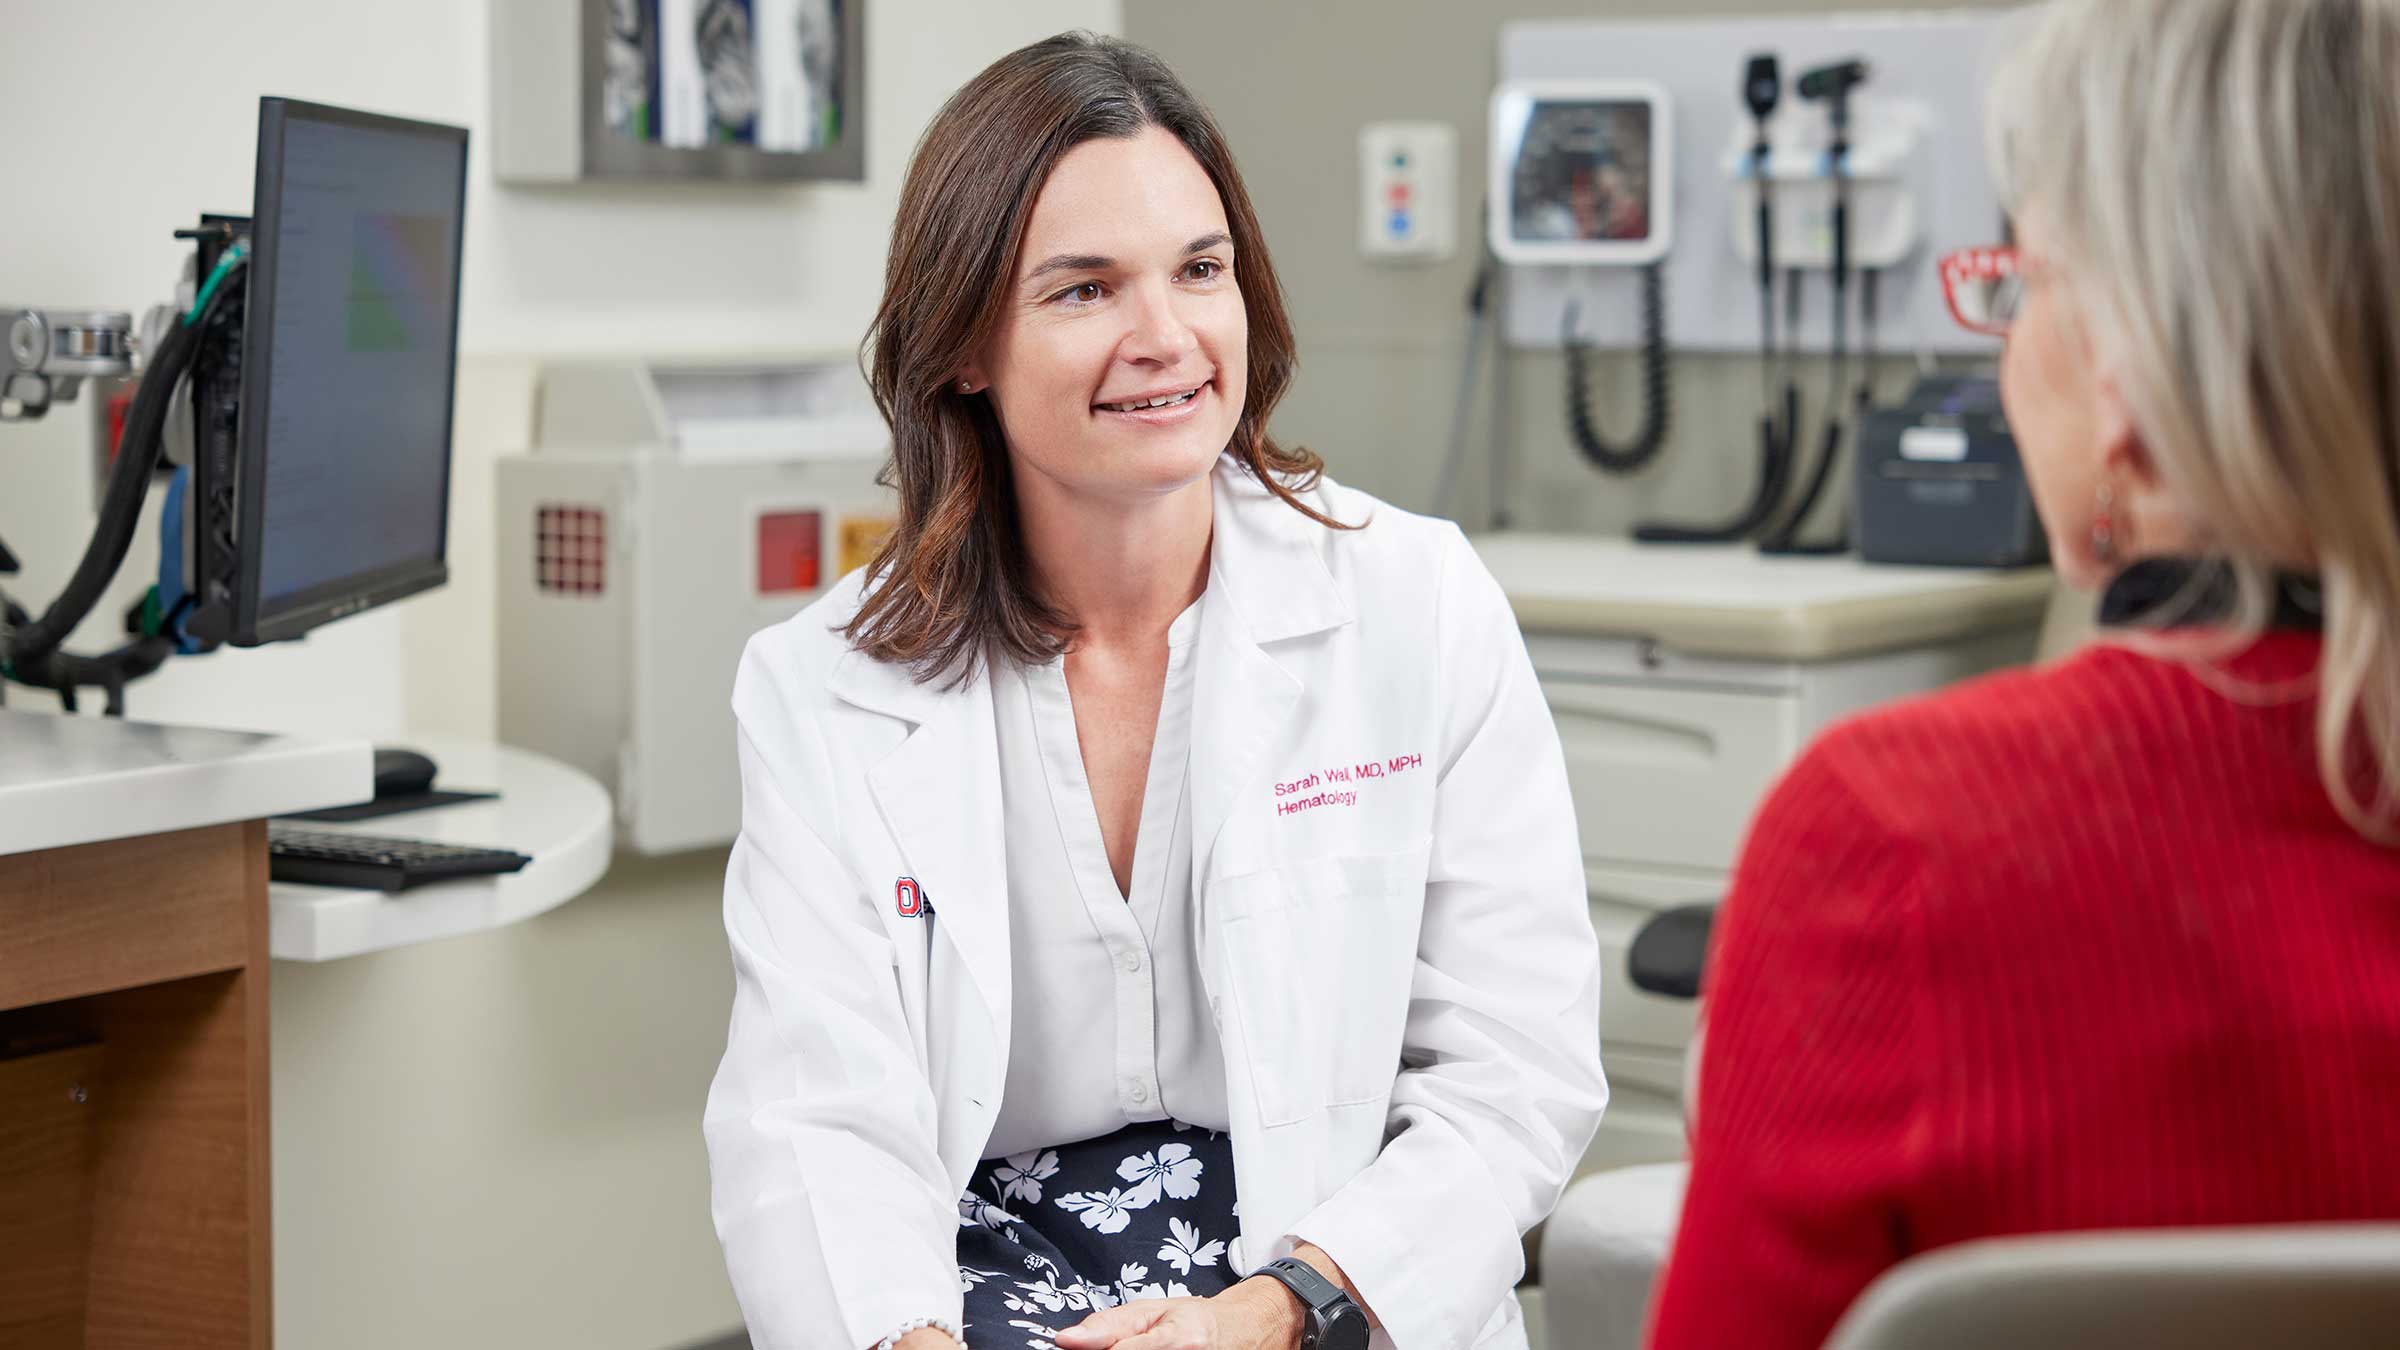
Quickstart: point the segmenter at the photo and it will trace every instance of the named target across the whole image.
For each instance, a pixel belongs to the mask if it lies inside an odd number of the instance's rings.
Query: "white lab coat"
[[[1244,1274],[1305,1238],[1331,1252],[1384,1323],[1378,1350],[1501,1350],[1526,1344],[1512,1288],[1522,1271],[1521,1234],[1550,1211],[1595,1130],[1607,1096],[1598,1055],[1598,958],[1560,744],[1504,595],[1457,530],[1325,482],[1313,503],[1364,531],[1334,532],[1292,511],[1226,460],[1217,467],[1211,571],[1198,642],[1190,795],[1196,947],[1224,1049],[1241,1230],[1227,1257]],[[959,1316],[956,1201],[981,1157],[1006,1079],[1012,990],[997,754],[989,686],[978,676],[948,690],[850,650],[837,631],[862,594],[856,573],[799,616],[752,638],[735,685],[744,807],[724,902],[737,983],[727,1049],[706,1105],[715,1222],[753,1342],[763,1350],[863,1350],[907,1320]]]

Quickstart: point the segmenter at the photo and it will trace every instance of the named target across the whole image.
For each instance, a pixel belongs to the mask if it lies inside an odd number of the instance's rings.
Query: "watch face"
[[[1354,1305],[1346,1301],[1329,1317],[1317,1342],[1318,1350],[1364,1350],[1368,1344],[1369,1332],[1366,1315]]]

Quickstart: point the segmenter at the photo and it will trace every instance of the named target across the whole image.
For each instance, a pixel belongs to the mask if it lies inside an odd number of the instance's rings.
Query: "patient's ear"
[[[2204,542],[2195,538],[2188,513],[2169,488],[2163,468],[2140,429],[2117,376],[2105,371],[2098,381],[2095,431],[2100,455],[2099,477],[2120,495],[2121,527],[2131,534],[2130,543],[2145,552],[2183,552]]]
[[[2104,371],[2097,383],[2096,435],[2103,477],[2109,481],[2131,485],[2138,490],[2150,490],[2161,482],[2157,466],[2141,433],[2117,375]]]

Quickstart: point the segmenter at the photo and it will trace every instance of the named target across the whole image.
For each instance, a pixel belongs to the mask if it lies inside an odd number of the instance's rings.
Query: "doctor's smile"
[[[1097,412],[1143,425],[1159,426],[1176,425],[1198,413],[1197,400],[1209,390],[1208,382],[1157,394],[1138,394],[1125,399],[1105,401],[1095,405]]]

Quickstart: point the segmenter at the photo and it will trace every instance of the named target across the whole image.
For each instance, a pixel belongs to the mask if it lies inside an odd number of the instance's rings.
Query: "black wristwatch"
[[[1300,1350],[1365,1350],[1370,1335],[1366,1315],[1339,1286],[1327,1279],[1313,1267],[1295,1258],[1285,1257],[1267,1262],[1252,1273],[1273,1278],[1285,1285],[1303,1305],[1303,1328]]]

